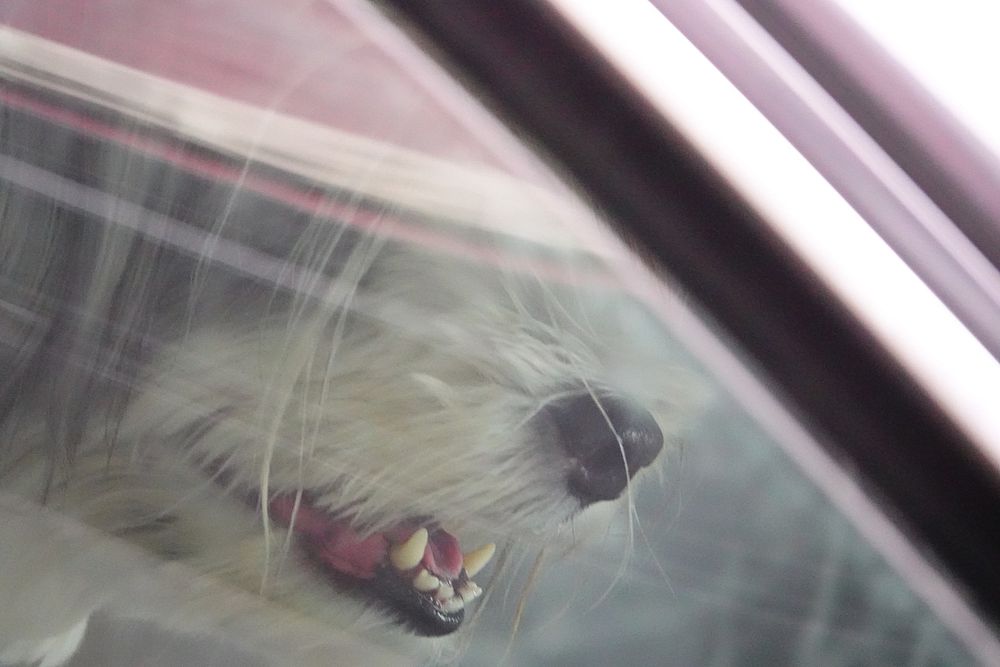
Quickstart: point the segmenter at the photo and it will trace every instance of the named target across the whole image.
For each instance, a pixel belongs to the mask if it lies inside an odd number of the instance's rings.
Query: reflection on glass
[[[101,0],[58,14],[35,2],[2,10],[0,166],[0,490],[2,498],[0,597],[0,657],[9,662],[132,664],[139,656],[166,664],[397,664],[431,659],[490,664],[649,662],[681,665],[803,662],[919,664],[962,657],[940,626],[846,525],[706,379],[664,328],[673,297],[531,157],[381,21],[351,4],[306,3],[291,12],[196,2],[130,4]]]

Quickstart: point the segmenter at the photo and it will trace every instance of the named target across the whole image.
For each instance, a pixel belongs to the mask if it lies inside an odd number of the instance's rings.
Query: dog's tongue
[[[421,562],[423,567],[440,578],[453,579],[459,576],[463,566],[463,557],[457,537],[440,528],[435,528],[429,532],[428,544]],[[411,528],[406,534],[401,534],[394,543],[405,541],[415,531]]]
[[[294,495],[282,495],[270,500],[269,513],[272,519],[291,528],[294,533],[302,538],[320,561],[342,574],[361,579],[373,579],[378,569],[387,563],[390,546],[406,541],[420,527],[413,522],[404,522],[386,531],[363,536],[353,529],[348,520],[331,517],[302,497],[296,511]],[[436,528],[430,530],[428,542],[420,565],[439,578],[451,580],[459,576],[463,565],[463,557],[458,540],[444,529]]]

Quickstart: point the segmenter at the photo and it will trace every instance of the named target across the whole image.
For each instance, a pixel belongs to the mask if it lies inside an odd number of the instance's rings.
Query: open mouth
[[[362,534],[355,530],[348,518],[335,517],[313,504],[307,495],[284,494],[273,498],[268,505],[270,518],[293,531],[298,543],[314,566],[337,586],[367,597],[397,617],[400,622],[418,634],[429,636],[446,635],[458,629],[464,618],[466,605],[481,595],[483,591],[472,579],[491,559],[496,547],[490,543],[463,555],[455,536],[430,522],[409,519],[381,532]]]

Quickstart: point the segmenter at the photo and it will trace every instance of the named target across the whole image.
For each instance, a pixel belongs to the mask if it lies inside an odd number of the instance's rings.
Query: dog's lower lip
[[[337,586],[371,598],[416,633],[427,636],[441,636],[455,631],[463,622],[465,605],[479,597],[483,590],[471,579],[492,557],[495,547],[491,543],[463,555],[456,538],[434,524],[420,526],[416,520],[404,520],[389,529],[367,535],[357,532],[347,518],[336,518],[319,508],[305,495],[287,494],[273,497],[268,504],[270,518],[292,530],[309,561]]]
[[[423,593],[414,588],[399,571],[391,567],[383,567],[377,574],[371,589],[377,592],[377,599],[406,626],[417,634],[425,636],[443,636],[451,633],[459,628],[464,619],[464,605],[451,609],[445,608],[435,602],[434,594]]]

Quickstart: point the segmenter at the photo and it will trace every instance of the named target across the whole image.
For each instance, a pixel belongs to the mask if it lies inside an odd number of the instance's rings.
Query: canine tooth
[[[413,585],[416,590],[424,592],[432,592],[438,590],[441,584],[440,580],[425,569],[421,569],[413,581]]]
[[[460,586],[457,592],[464,602],[468,603],[479,597],[483,591],[475,582],[467,581]]]
[[[417,566],[422,560],[428,541],[428,532],[426,528],[421,528],[416,531],[404,542],[393,547],[390,551],[390,561],[398,570],[409,570]]]
[[[468,576],[473,577],[488,563],[495,553],[496,545],[493,543],[488,543],[471,552],[468,553],[463,556],[463,564]]]
[[[463,608],[464,608],[464,602],[462,598],[458,597],[454,597],[445,601],[441,605],[441,609],[448,613],[453,613]]]

